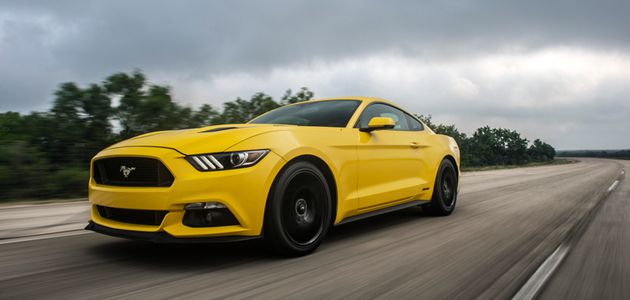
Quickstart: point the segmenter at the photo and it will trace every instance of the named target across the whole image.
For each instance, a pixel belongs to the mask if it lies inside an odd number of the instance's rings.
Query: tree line
[[[524,138],[517,131],[503,128],[492,128],[488,126],[484,126],[477,129],[473,134],[469,136],[459,131],[455,125],[435,124],[432,121],[431,115],[415,115],[437,133],[447,135],[453,137],[459,145],[460,150],[462,167],[475,167],[509,165],[521,165],[533,162],[545,162],[553,160],[556,154],[555,148],[539,139],[536,139],[530,144],[528,139]]]
[[[115,73],[101,82],[81,87],[72,82],[62,83],[54,93],[54,101],[49,111],[24,114],[13,112],[0,113],[0,199],[60,198],[85,196],[90,160],[98,151],[118,141],[150,131],[190,128],[218,124],[247,122],[256,116],[283,105],[310,100],[315,93],[304,87],[296,91],[288,90],[278,101],[260,91],[247,99],[238,98],[223,104],[221,110],[206,104],[195,109],[177,103],[173,99],[170,87],[151,83],[141,71],[129,73]],[[433,124],[430,116],[419,115],[421,119],[436,132],[453,136],[459,144],[462,154],[462,163],[466,166],[478,166],[527,163],[533,161],[544,161],[553,159],[555,151],[551,146],[537,139],[531,145],[514,130],[481,127],[470,138],[453,125]]]
[[[557,156],[568,157],[595,157],[600,158],[621,159],[630,160],[630,149],[624,149],[620,150],[570,150],[558,151]]]

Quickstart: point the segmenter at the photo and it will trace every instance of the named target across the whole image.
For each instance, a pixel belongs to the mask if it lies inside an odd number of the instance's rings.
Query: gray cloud
[[[532,48],[550,45],[575,45],[624,49],[628,46],[627,31],[630,21],[625,14],[630,8],[628,1],[498,1],[398,1],[393,6],[391,1],[270,1],[217,2],[199,1],[178,2],[166,1],[95,1],[43,2],[37,6],[23,1],[5,5],[5,14],[11,16],[13,10],[23,26],[3,26],[3,31],[24,30],[38,30],[42,32],[25,36],[37,43],[52,39],[43,51],[54,56],[59,65],[78,70],[82,73],[102,72],[132,66],[193,72],[225,72],[262,68],[317,59],[334,60],[387,51],[397,51],[434,58],[468,55],[509,47]],[[2,46],[11,51],[23,50],[8,43]]]
[[[194,105],[204,102],[216,104],[262,90],[278,95],[287,87],[309,86],[320,96],[336,96],[340,94],[368,94],[391,98],[414,110],[433,114],[442,121],[452,121],[469,130],[489,122],[494,126],[512,126],[536,136],[542,136],[565,148],[629,147],[630,141],[614,137],[620,124],[629,125],[624,116],[630,115],[630,108],[625,104],[630,92],[623,87],[628,72],[600,70],[597,65],[570,70],[571,66],[551,62],[556,68],[533,71],[521,65],[515,68],[520,73],[503,73],[504,79],[493,77],[485,61],[497,61],[504,67],[550,49],[576,49],[587,53],[593,64],[612,64],[617,54],[625,65],[630,54],[628,34],[630,1],[451,1],[251,1],[43,1],[39,2],[5,1],[0,4],[0,110],[28,111],[46,109],[57,84],[64,81],[84,83],[97,81],[114,72],[142,69],[154,80],[173,85],[177,98]],[[578,131],[586,132],[583,123],[594,122],[591,128],[610,133],[592,142],[583,142]],[[608,74],[592,79],[575,75],[584,70]],[[402,62],[416,67],[404,70],[410,78],[405,78],[395,66]],[[516,55],[516,60],[501,60],[504,55]],[[542,123],[553,124],[555,129],[537,125]],[[557,51],[552,57],[563,57],[565,52]]]

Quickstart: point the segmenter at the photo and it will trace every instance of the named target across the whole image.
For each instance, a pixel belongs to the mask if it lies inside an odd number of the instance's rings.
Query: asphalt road
[[[84,228],[86,223],[89,219],[90,206],[86,199],[81,199],[84,201],[78,201],[43,204],[24,204],[4,205],[0,206],[0,244],[13,241],[16,239],[26,239],[53,234],[80,230]]]
[[[0,244],[0,299],[29,299],[178,298],[225,299],[229,298],[356,299],[376,298],[411,299],[510,299],[535,272],[541,264],[574,230],[576,224],[586,224],[572,250],[542,291],[542,297],[551,299],[602,296],[629,298],[630,238],[628,232],[630,183],[623,179],[607,199],[607,189],[619,176],[623,162],[607,160],[585,160],[575,164],[468,173],[463,176],[458,207],[450,217],[431,217],[414,208],[335,227],[318,251],[309,256],[292,259],[274,257],[265,252],[259,241],[218,245],[181,244],[177,245],[148,244],[91,234]],[[594,216],[591,223],[579,223],[590,215]],[[588,213],[599,207],[595,214]]]
[[[616,188],[604,202],[590,224],[581,235],[564,262],[553,277],[541,295],[541,299],[630,299],[630,179],[620,181]],[[630,170],[630,161],[624,164],[626,171]]]

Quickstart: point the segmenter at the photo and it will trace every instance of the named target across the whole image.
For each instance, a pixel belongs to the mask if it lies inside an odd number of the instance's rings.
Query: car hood
[[[161,147],[174,149],[186,155],[193,154],[221,152],[242,141],[251,137],[268,132],[274,131],[285,130],[295,126],[287,125],[247,124],[225,124],[193,129],[176,130],[153,132],[134,137],[111,146],[107,149],[126,147]]]

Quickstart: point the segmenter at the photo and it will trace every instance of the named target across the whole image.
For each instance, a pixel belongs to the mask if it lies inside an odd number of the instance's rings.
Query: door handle
[[[417,142],[411,142],[410,144],[411,148],[419,148],[420,146],[421,145]]]

